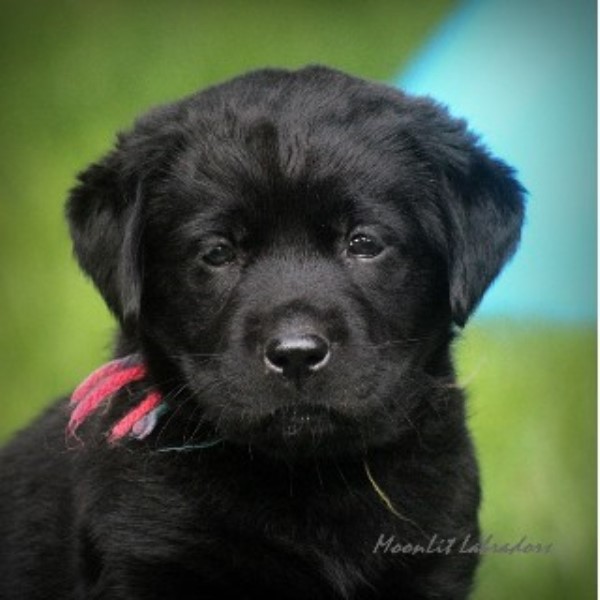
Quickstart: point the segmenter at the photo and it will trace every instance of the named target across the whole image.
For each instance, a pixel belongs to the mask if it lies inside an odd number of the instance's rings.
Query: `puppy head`
[[[150,113],[125,134],[109,156],[83,173],[69,201],[68,212],[77,256],[128,333],[141,343],[151,365],[168,364],[187,400],[200,407],[196,417],[232,442],[252,443],[268,452],[352,451],[392,442],[407,432],[423,405],[439,394],[439,382],[453,376],[446,356],[452,322],[462,326],[517,245],[523,212],[522,191],[508,167],[488,154],[460,121],[453,120],[437,104],[323,68],[310,68],[295,72],[268,70],[246,75]]]

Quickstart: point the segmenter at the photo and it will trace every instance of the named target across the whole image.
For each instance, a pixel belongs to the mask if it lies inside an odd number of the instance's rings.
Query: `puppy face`
[[[419,419],[423,408],[438,402],[453,376],[447,353],[453,323],[462,325],[517,244],[522,216],[521,190],[505,165],[491,158],[465,129],[429,100],[418,99],[323,68],[309,68],[297,72],[263,71],[247,75],[149,114],[121,139],[115,151],[83,174],[68,207],[77,255],[134,342],[142,346],[151,366],[167,382],[166,394],[182,388],[195,405],[195,418],[223,439],[275,454],[348,453],[397,441]]]

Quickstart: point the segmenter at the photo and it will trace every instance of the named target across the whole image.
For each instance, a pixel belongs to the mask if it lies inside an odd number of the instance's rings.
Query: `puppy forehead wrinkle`
[[[171,193],[166,193],[164,201],[157,199],[156,212],[161,212],[160,204],[171,207],[176,216],[177,206],[182,207],[185,214],[181,220],[185,229],[190,221],[196,221],[204,226],[226,229],[244,227],[257,233],[281,230],[291,225],[291,229],[306,227],[317,230],[324,226],[340,226],[367,211],[358,195],[347,190],[347,182],[342,178],[338,181],[305,181],[279,177],[273,177],[249,182],[230,173],[228,182],[224,185],[220,182],[201,177],[185,187],[179,186],[179,181],[174,185]]]

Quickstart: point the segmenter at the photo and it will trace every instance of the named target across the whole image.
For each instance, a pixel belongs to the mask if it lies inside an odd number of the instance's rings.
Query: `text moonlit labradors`
[[[381,533],[373,548],[373,553],[400,554],[408,555],[427,554],[439,554],[448,555],[453,553],[460,554],[550,554],[553,544],[528,541],[528,535],[522,536],[519,540],[506,542],[495,541],[493,533],[480,540],[474,539],[469,535],[462,538],[445,538],[436,534],[432,535],[427,543],[420,544],[402,541],[393,535],[386,535]]]

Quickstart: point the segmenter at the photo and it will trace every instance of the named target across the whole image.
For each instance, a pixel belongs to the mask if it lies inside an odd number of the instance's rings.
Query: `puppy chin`
[[[286,460],[300,460],[308,458],[321,458],[360,455],[365,454],[368,449],[367,429],[364,423],[341,414],[325,406],[311,405],[292,405],[282,407],[251,422],[232,419],[220,423],[220,433],[224,439],[236,444],[250,446],[252,449],[274,458]]]

